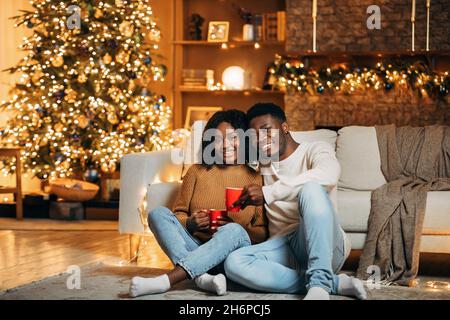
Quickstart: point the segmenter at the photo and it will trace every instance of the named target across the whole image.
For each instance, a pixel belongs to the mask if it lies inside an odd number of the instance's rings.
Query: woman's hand
[[[201,230],[205,230],[209,229],[209,223],[210,225],[209,216],[207,210],[200,210],[193,212],[186,222],[186,227],[188,231],[192,234],[196,232]]]

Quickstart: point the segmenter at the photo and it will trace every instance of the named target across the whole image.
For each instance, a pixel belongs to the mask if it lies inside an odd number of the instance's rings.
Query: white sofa
[[[319,130],[304,132],[292,132],[294,139],[300,142],[321,140],[329,142],[336,148],[336,154],[342,169],[337,193],[338,211],[338,217],[343,228],[348,234],[352,244],[352,249],[363,249],[367,230],[367,223],[370,210],[371,191],[382,185],[386,182],[380,168],[380,160],[375,129],[371,127],[350,126],[342,128],[338,133],[328,130]],[[178,191],[183,171],[187,167],[182,163],[185,156],[180,148],[170,150],[127,155],[122,158],[121,164],[119,232],[134,234],[144,232],[144,227],[138,209],[147,194],[148,211],[158,205],[162,205],[170,207]],[[450,191],[428,192],[426,211],[420,249],[423,252],[442,253],[450,253]],[[187,148],[192,152],[197,152],[199,147],[191,142]]]

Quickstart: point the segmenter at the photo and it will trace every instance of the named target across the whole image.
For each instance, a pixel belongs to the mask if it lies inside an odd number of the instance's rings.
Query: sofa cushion
[[[348,191],[338,190],[338,215],[339,221],[343,229],[348,232],[368,232],[367,224],[371,206],[371,191]],[[446,234],[450,235],[450,221],[449,217],[450,209],[450,191],[433,191],[427,193],[427,201],[423,229],[423,234]]]
[[[370,200],[371,198],[371,191],[346,191],[338,190],[337,200],[338,206],[338,220],[345,232],[367,232],[367,225],[371,204]]]
[[[336,151],[336,155],[341,167],[341,174],[338,185],[340,189],[361,190],[371,191],[386,183],[380,167],[380,155],[377,142],[376,131],[374,127],[351,126],[340,129],[338,133]]]
[[[336,148],[336,144],[337,134],[335,131],[324,129],[318,129],[320,130],[306,131],[292,131],[291,134],[293,138],[296,142],[305,142],[324,141],[329,143],[333,146],[334,150]]]
[[[147,189],[147,211],[149,212],[155,208],[159,206],[163,206],[172,209],[172,207],[176,198],[181,185],[181,181],[173,181],[175,182],[170,182],[156,183],[150,184]]]
[[[422,235],[420,243],[420,252],[441,253],[445,253],[450,254],[450,244],[448,235]],[[364,248],[365,242],[367,235],[366,233],[347,233],[347,236],[351,244],[352,249],[357,250],[361,250]]]

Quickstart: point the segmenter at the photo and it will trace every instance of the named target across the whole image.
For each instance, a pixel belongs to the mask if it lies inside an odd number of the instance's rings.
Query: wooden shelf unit
[[[210,42],[203,40],[178,40],[180,41],[175,41],[171,42],[175,45],[194,46],[209,46],[222,47],[223,44],[226,44],[228,48],[241,47],[254,47],[258,43],[261,47],[270,46],[276,46],[285,47],[285,41],[239,41],[233,40],[235,41],[219,42]]]
[[[285,91],[269,90],[256,89],[242,90],[211,90],[199,88],[193,88],[180,86],[178,89],[179,92],[186,93],[195,93],[212,94],[219,95],[236,94],[249,95],[253,94],[266,95],[284,95]]]
[[[284,107],[284,93],[280,91],[261,90],[268,64],[275,60],[275,54],[285,54],[285,41],[257,41],[259,46],[255,47],[255,41],[241,41],[243,22],[231,2],[215,0],[206,1],[200,0],[173,0],[173,28],[174,32],[172,37],[173,63],[173,90],[174,128],[180,128],[184,125],[187,108],[191,106],[219,106],[225,109],[236,108],[245,111],[254,103],[263,101],[276,103]],[[237,65],[252,73],[252,86],[256,89],[246,90],[209,90],[201,88],[187,88],[182,85],[182,69],[214,69],[215,82],[221,82],[222,74],[225,67]],[[283,0],[266,1],[256,0],[241,0],[237,4],[256,14],[275,12],[281,10],[285,10],[285,4]],[[222,48],[222,43],[206,41],[209,21],[230,21],[229,39],[226,43],[226,48]],[[202,40],[188,40],[187,33],[188,21],[192,13],[199,13],[205,20],[202,30]]]
[[[0,186],[0,194],[6,194],[13,193],[15,198],[16,212],[16,217],[19,221],[23,219],[23,210],[22,187],[22,166],[20,156],[20,148],[0,147],[0,157],[14,157],[15,159],[16,173],[15,171],[16,179],[16,183],[15,187],[6,186],[4,187]]]

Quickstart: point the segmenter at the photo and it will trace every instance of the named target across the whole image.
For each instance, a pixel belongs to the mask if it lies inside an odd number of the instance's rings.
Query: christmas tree
[[[24,40],[21,48],[29,53],[9,72],[21,74],[21,78],[12,90],[12,100],[0,104],[0,111],[9,110],[12,114],[6,128],[0,128],[0,138],[9,144],[21,147],[24,169],[40,178],[65,177],[95,169],[108,173],[118,170],[119,159],[127,153],[151,151],[169,147],[171,143],[171,109],[166,105],[165,98],[150,92],[148,88],[152,81],[163,80],[167,71],[166,67],[156,61],[161,56],[157,54],[160,33],[151,9],[146,0],[87,0],[79,1],[57,0],[33,0],[32,4],[34,11],[25,11],[15,17],[17,24],[33,29],[33,34]],[[14,162],[4,161],[2,170],[6,173],[14,171]]]

